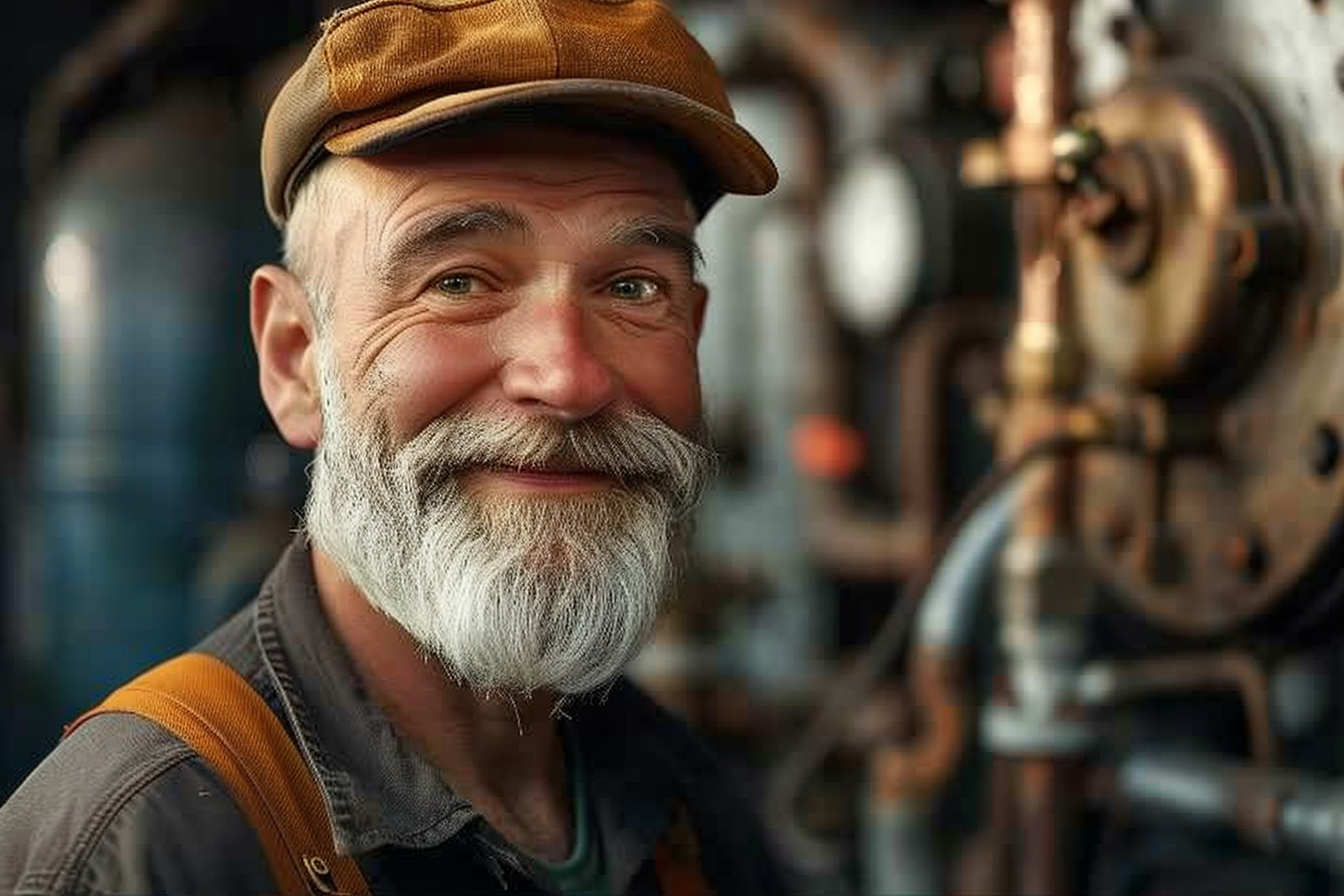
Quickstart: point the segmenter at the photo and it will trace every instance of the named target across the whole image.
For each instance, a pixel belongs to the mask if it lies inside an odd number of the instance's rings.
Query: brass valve
[[[1089,125],[1080,124],[1063,129],[1054,137],[1051,147],[1053,153],[1056,176],[1060,183],[1069,187],[1081,186],[1089,183],[1100,184],[1096,166],[1107,150],[1107,144],[1101,132]]]

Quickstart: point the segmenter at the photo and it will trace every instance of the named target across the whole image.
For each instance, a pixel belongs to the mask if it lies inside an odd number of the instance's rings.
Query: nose
[[[598,413],[617,399],[620,379],[594,343],[585,311],[575,302],[560,300],[544,303],[533,309],[519,324],[512,337],[508,360],[501,370],[502,388],[506,398],[533,411],[553,414],[567,420],[580,420]]]

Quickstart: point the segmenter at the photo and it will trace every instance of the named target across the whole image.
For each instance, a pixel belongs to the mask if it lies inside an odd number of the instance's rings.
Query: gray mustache
[[[702,435],[696,438],[685,437],[656,417],[642,412],[607,412],[572,424],[549,417],[525,418],[478,414],[452,414],[435,421],[397,451],[395,462],[408,466],[422,488],[431,489],[444,485],[466,469],[485,466],[598,473],[612,476],[624,482],[649,481],[670,494],[678,504],[694,503],[717,466],[715,454]]]

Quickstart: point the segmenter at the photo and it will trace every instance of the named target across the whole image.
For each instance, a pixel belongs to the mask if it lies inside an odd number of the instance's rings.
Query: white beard
[[[316,453],[305,527],[314,545],[333,559],[376,608],[398,623],[458,681],[482,692],[579,694],[608,685],[646,643],[679,575],[686,522],[714,470],[713,452],[650,415],[639,413],[612,414],[570,425],[548,418],[456,414],[439,419],[402,445],[395,444],[382,420],[353,420],[323,339],[316,351],[323,407],[323,435]],[[460,472],[481,465],[528,467],[551,462],[610,473],[621,485],[581,495],[477,495],[462,488]]]

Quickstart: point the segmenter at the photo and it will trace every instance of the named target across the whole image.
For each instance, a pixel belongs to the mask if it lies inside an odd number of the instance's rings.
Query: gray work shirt
[[[546,890],[524,860],[489,827],[474,808],[448,788],[431,765],[400,739],[385,716],[363,691],[318,602],[308,549],[300,539],[290,546],[252,603],[199,646],[241,673],[285,724],[321,787],[338,851],[355,856],[374,894],[529,892]],[[102,893],[241,894],[275,892],[258,838],[217,777],[193,750],[155,724],[124,713],[93,717],[63,740],[0,810],[0,893]],[[679,805],[685,806],[700,841],[703,870],[719,896],[778,894],[782,889],[755,819],[746,809],[738,787],[698,738],[624,679],[602,699],[584,700],[567,709],[569,730],[583,756],[613,893],[658,893],[651,857]]]

